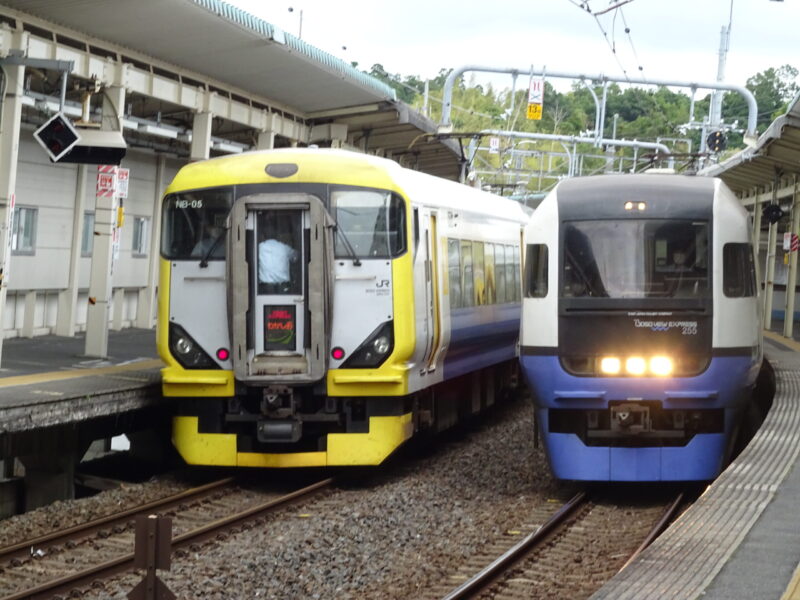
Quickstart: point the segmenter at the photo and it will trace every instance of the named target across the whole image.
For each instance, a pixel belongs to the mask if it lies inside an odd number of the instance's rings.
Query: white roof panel
[[[180,67],[218,80],[295,108],[306,113],[394,100],[397,96],[390,86],[355,69],[348,63],[318,49],[266,22],[220,0],[34,0],[0,0],[1,4],[16,10]]]

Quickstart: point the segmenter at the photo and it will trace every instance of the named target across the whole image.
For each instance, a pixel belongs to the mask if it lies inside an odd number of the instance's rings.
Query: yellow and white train
[[[529,215],[517,202],[404,168],[389,160],[340,150],[286,149],[248,153],[189,164],[181,169],[166,192],[163,207],[162,257],[159,293],[158,348],[167,365],[162,371],[164,396],[179,398],[172,441],[189,464],[261,467],[377,465],[418,431],[439,431],[493,403],[497,394],[516,379],[520,307],[522,231]]]

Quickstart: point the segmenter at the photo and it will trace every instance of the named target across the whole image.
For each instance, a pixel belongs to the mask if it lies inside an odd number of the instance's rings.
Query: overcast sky
[[[231,0],[227,1],[297,36],[302,12],[302,40],[348,61],[357,61],[363,70],[379,62],[388,72],[431,78],[440,70],[468,64],[508,68],[545,67],[551,71],[574,72],[624,77],[623,68],[630,77],[643,76],[649,79],[712,82],[716,80],[721,29],[728,24],[731,13],[731,0],[631,0],[618,10],[595,17],[577,7],[581,0],[304,0],[297,1]],[[800,69],[800,0],[733,0],[731,36],[724,82],[743,85],[750,76],[768,68],[789,64]],[[588,4],[594,13],[619,3],[623,0],[590,0]],[[510,87],[511,77],[493,78],[495,85]],[[616,46],[616,58],[609,45]],[[631,34],[625,33],[626,22]]]

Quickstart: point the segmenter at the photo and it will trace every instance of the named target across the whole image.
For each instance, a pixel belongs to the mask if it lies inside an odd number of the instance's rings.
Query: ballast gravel
[[[529,398],[519,398],[492,410],[476,425],[438,439],[424,451],[405,452],[375,473],[367,470],[362,480],[352,477],[324,496],[274,514],[264,524],[192,550],[176,553],[170,571],[158,574],[178,599],[262,599],[325,598],[348,599],[377,598],[384,600],[414,598],[441,581],[498,536],[523,524],[527,507],[553,499],[554,511],[568,494],[551,477],[541,448],[534,448],[532,403]],[[32,512],[0,523],[0,529],[26,528],[24,535],[43,520],[53,519],[65,524],[74,510],[101,514],[103,501],[119,507],[124,490],[79,501],[57,503],[47,508],[46,518]],[[100,589],[86,590],[82,598],[123,599],[142,577],[132,573],[109,582]],[[139,488],[140,495],[152,483]]]

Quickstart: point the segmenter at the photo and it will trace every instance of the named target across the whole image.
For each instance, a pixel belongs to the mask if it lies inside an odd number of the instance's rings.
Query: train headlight
[[[388,352],[391,347],[391,343],[389,337],[385,335],[382,335],[375,339],[372,345],[374,350],[376,354],[380,356],[384,356]]]
[[[221,368],[182,327],[174,323],[169,323],[169,350],[182,367],[189,369],[216,369]]]
[[[644,358],[640,357],[630,357],[626,359],[626,370],[628,374],[636,376],[643,375],[646,370],[646,362]]]
[[[600,369],[601,373],[608,375],[615,375],[620,373],[621,367],[621,362],[619,358],[615,357],[603,357],[600,361]]]
[[[177,353],[183,355],[187,355],[193,350],[194,346],[189,338],[185,337],[178,337],[175,342],[175,349]]]
[[[393,321],[387,321],[374,330],[367,338],[350,356],[341,366],[343,368],[372,368],[380,366],[392,352],[394,340],[393,337]]]
[[[660,376],[668,376],[672,374],[673,370],[673,364],[670,358],[663,356],[655,356],[650,359],[650,371],[653,375]]]

